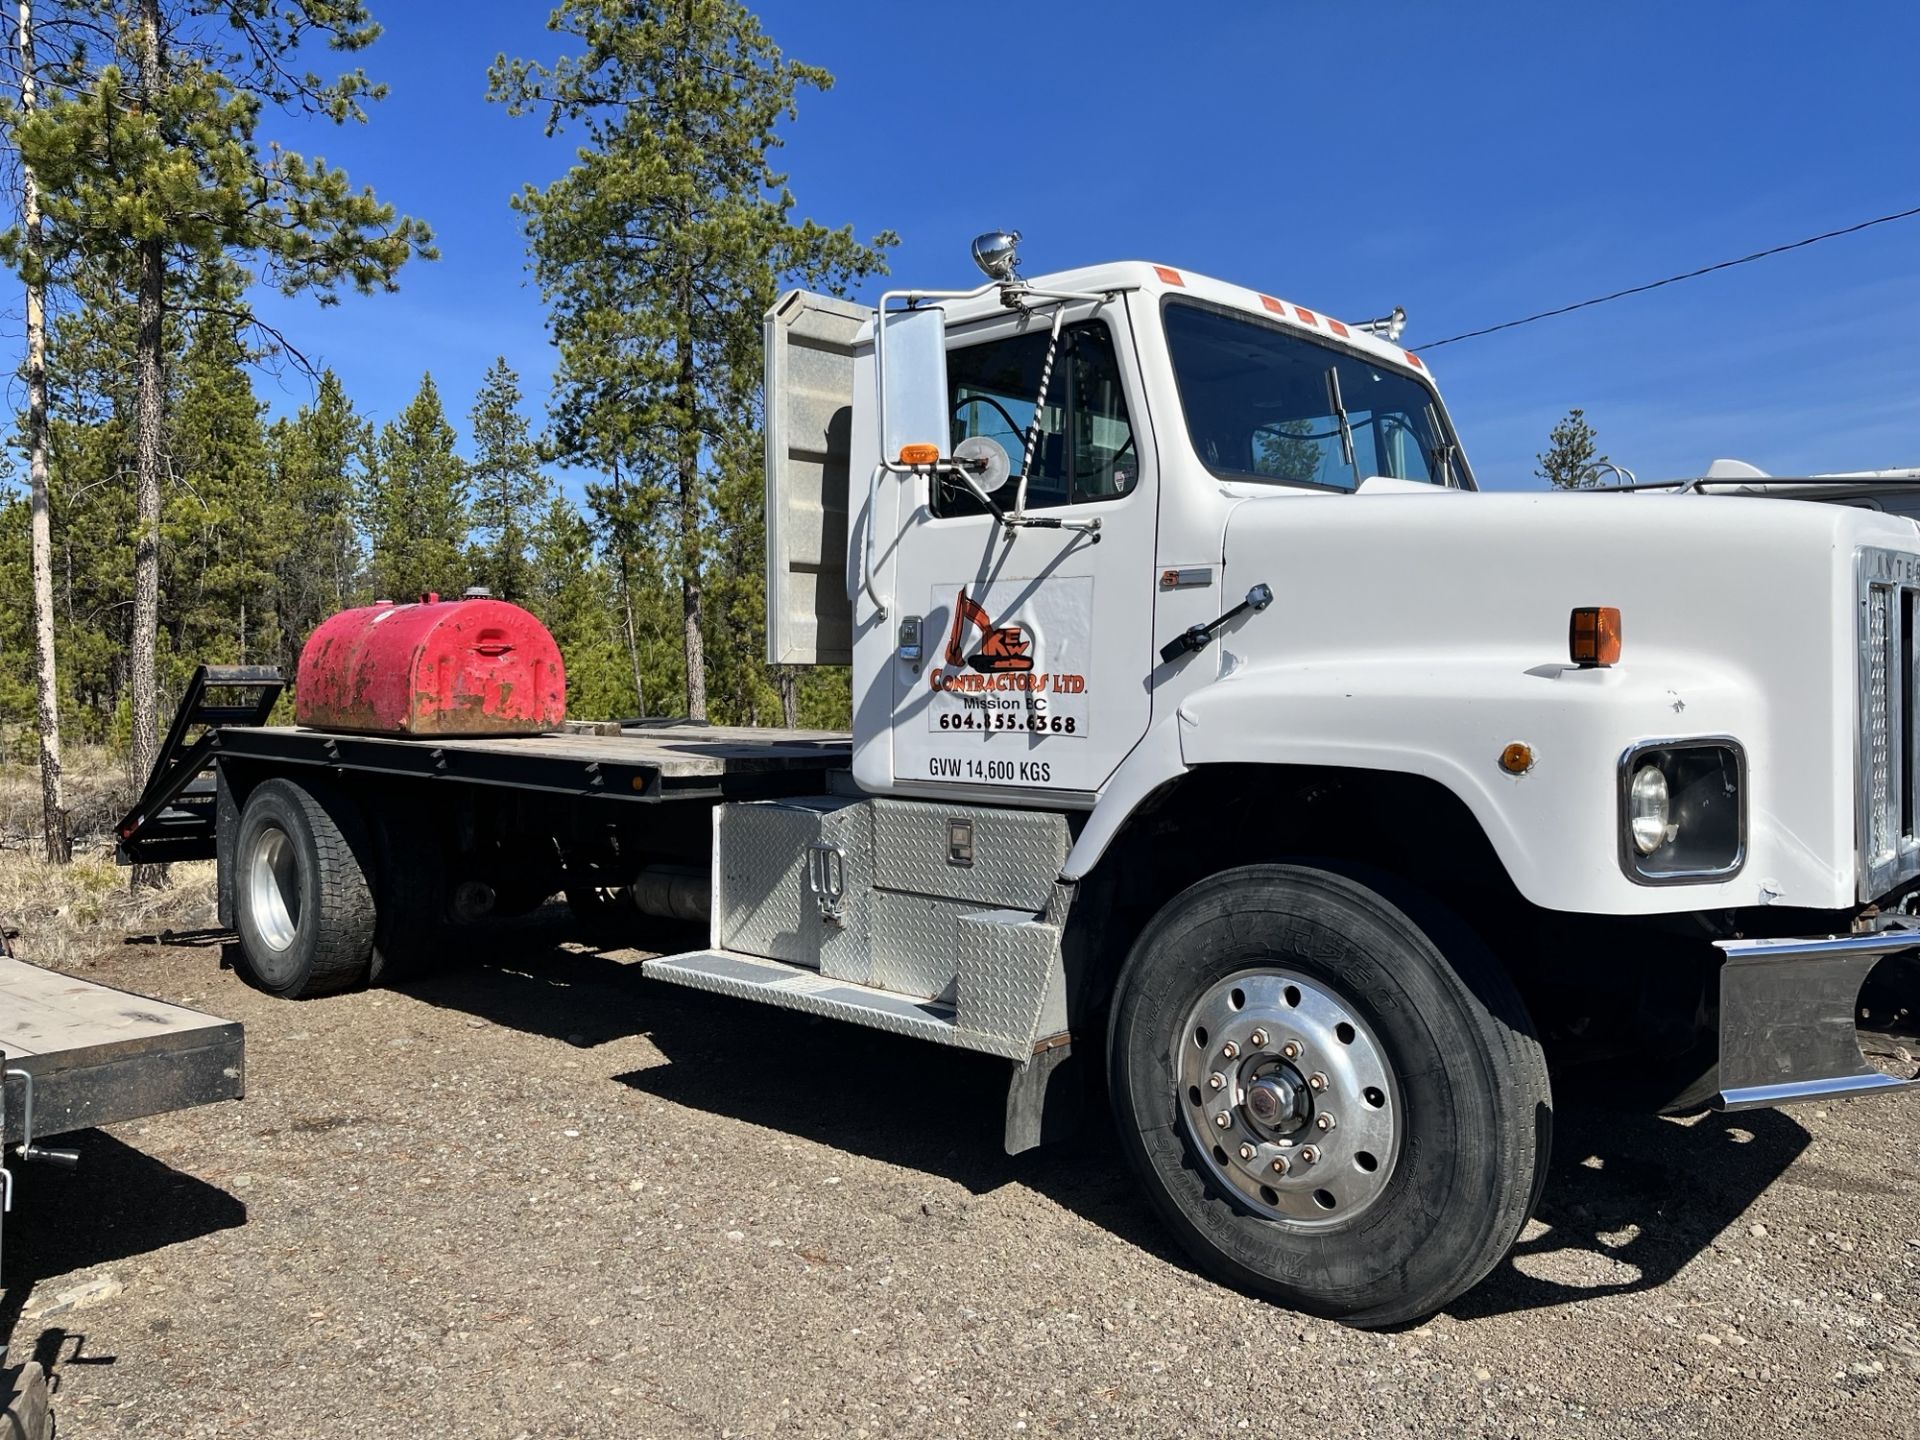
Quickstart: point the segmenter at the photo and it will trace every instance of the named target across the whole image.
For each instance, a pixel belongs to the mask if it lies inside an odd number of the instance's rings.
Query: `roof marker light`
[[[1295,306],[1295,312],[1301,322],[1310,325],[1318,325],[1318,320],[1314,313],[1302,307]]]
[[[1287,307],[1284,303],[1268,295],[1263,294],[1259,297],[1264,308],[1271,312],[1285,317]]]
[[[1406,360],[1417,369],[1424,369],[1424,366],[1420,359],[1411,351],[1405,352]]]
[[[1326,321],[1329,330],[1336,336],[1340,338],[1347,338],[1349,334],[1348,327],[1342,323],[1329,317]]]
[[[1156,265],[1154,268],[1157,275],[1165,284],[1184,287],[1184,281],[1179,271],[1169,267]]]

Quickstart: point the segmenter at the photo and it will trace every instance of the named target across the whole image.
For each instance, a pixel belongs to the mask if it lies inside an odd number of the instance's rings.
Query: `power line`
[[[1823,241],[1856,233],[1877,226],[1920,215],[1920,206],[1863,221],[1852,225],[1654,281],[1483,328],[1462,333],[1418,347],[1423,352],[1462,341],[1492,334],[1617,300],[1813,245]]]

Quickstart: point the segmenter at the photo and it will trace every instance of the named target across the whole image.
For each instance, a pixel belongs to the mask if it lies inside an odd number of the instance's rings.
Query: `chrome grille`
[[[1860,899],[1878,899],[1920,871],[1920,723],[1920,695],[1915,694],[1920,668],[1920,555],[1870,549],[1859,552],[1857,570],[1859,617],[1858,844]]]

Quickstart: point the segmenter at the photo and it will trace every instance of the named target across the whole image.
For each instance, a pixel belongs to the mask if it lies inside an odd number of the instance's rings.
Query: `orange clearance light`
[[[1528,744],[1516,741],[1505,746],[1500,757],[1500,764],[1503,770],[1514,775],[1522,775],[1531,769],[1534,763],[1534,753]]]
[[[905,465],[929,465],[937,463],[940,457],[939,447],[934,444],[905,444],[900,451],[899,462]]]
[[[1169,285],[1184,287],[1184,279],[1179,271],[1170,267],[1156,265],[1154,268],[1160,280]]]
[[[1574,663],[1583,667],[1609,667],[1619,662],[1622,646],[1622,625],[1620,609],[1613,607],[1579,607],[1571,612],[1569,635],[1570,656]]]

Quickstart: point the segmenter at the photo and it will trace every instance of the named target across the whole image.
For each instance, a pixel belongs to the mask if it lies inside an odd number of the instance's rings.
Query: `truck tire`
[[[1228,1284],[1295,1309],[1365,1327],[1393,1326],[1427,1316],[1483,1279],[1516,1242],[1544,1183],[1553,1113],[1544,1056],[1520,997],[1489,951],[1451,915],[1388,881],[1373,889],[1343,875],[1293,865],[1262,865],[1219,873],[1182,892],[1152,919],[1123,966],[1109,1021],[1109,1082],[1125,1151],[1160,1214],[1200,1265]]]
[[[363,825],[351,801],[336,790],[274,778],[257,785],[244,802],[235,851],[237,870],[235,897],[241,954],[248,976],[260,988],[289,999],[332,993],[361,983],[367,976],[375,928],[375,907],[368,879]]]

